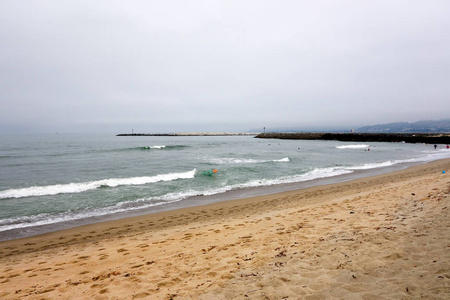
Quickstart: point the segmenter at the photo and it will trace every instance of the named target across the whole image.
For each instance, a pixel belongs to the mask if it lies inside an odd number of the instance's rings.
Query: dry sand
[[[384,175],[272,195],[226,202],[81,227],[39,236],[0,243],[0,298],[7,299],[266,299],[406,299],[414,298],[437,299],[450,299],[450,175],[441,171],[450,169],[450,160],[443,160]]]

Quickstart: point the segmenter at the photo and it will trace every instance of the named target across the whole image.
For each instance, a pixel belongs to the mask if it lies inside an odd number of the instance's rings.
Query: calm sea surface
[[[325,177],[337,181],[345,174],[355,174],[361,170],[381,170],[385,168],[401,168],[409,165],[450,157],[450,152],[441,145],[436,151],[432,145],[397,143],[363,143],[328,141],[304,141],[255,139],[249,136],[215,137],[119,137],[107,135],[56,135],[2,135],[0,146],[0,240],[12,239],[104,220],[194,205],[201,199],[226,199],[226,195],[245,195],[245,191],[267,192],[267,187],[275,187],[297,182],[313,182]],[[210,169],[218,169],[217,173],[211,176],[201,174]]]

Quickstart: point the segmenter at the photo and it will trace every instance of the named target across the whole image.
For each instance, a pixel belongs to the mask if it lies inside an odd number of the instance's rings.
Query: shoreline
[[[109,215],[105,215],[67,221],[56,223],[12,229],[0,232],[0,242],[30,237],[79,227],[99,223],[114,221],[164,212],[205,205],[221,202],[262,196],[273,195],[284,192],[304,189],[312,187],[350,181],[361,178],[384,174],[405,169],[415,165],[420,165],[428,162],[418,161],[413,163],[403,163],[390,166],[363,170],[356,170],[351,173],[303,181],[270,185],[266,186],[250,187],[234,190],[230,190],[222,193],[204,196],[194,196],[183,200],[152,207],[118,213]]]
[[[327,178],[322,178],[310,181],[281,184],[275,186],[275,190],[279,190],[274,192],[274,186],[271,186],[245,189],[251,191],[267,189],[266,193],[254,195],[250,192],[250,196],[232,196],[228,199],[222,198],[223,194],[213,195],[210,197],[218,197],[217,201],[206,201],[201,204],[194,204],[190,206],[183,206],[177,207],[167,210],[159,210],[155,212],[143,213],[138,213],[134,215],[122,217],[114,217],[111,219],[101,220],[87,224],[83,224],[30,236],[26,236],[14,239],[0,241],[0,246],[4,243],[30,239],[37,239],[51,235],[59,236],[64,235],[66,231],[75,231],[82,230],[89,231],[91,227],[103,227],[107,224],[135,222],[139,219],[157,218],[168,215],[175,214],[184,214],[185,212],[200,211],[211,206],[227,206],[234,205],[234,202],[241,204],[248,201],[249,202],[260,201],[267,198],[276,198],[281,196],[306,192],[311,189],[319,189],[348,184],[369,180],[372,178],[381,178],[399,173],[406,172],[413,168],[419,168],[430,165],[439,164],[442,162],[448,162],[450,170],[450,158],[410,165],[400,169],[396,169],[389,171],[390,167],[358,171],[364,173],[369,173],[374,172],[373,175],[358,176],[354,173],[340,175]],[[208,198],[204,196],[196,196],[197,199]],[[343,177],[347,179],[335,181],[335,179]],[[233,191],[224,193],[224,194],[233,193]],[[174,204],[180,203],[176,201]]]
[[[450,291],[450,256],[448,207],[450,203],[450,178],[441,171],[450,169],[450,158],[414,166],[404,170],[342,182],[244,199],[232,200],[89,225],[25,238],[0,242],[0,265],[2,273],[0,277],[0,297],[15,299],[25,296],[55,298],[108,298],[119,294],[126,298],[153,297],[157,299],[189,298],[202,299],[239,299],[244,297],[277,299],[288,296],[315,299],[319,296],[374,298],[429,297],[443,300]]]

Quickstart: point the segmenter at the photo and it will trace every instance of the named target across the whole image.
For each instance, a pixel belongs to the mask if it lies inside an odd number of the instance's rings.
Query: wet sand
[[[441,170],[450,170],[450,160],[442,160],[391,173],[339,183],[251,198],[217,203],[85,226],[38,236],[9,241],[0,242],[0,298],[5,299],[291,299],[404,299],[409,298],[448,299],[450,294],[450,177]]]

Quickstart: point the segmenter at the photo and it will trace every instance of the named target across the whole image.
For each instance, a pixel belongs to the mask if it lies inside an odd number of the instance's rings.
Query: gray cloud
[[[450,41],[446,36],[450,23],[447,14],[450,8],[449,1],[331,1],[109,1],[3,1],[0,16],[0,102],[0,132],[12,130],[120,132],[133,129],[144,132],[165,131],[216,130],[243,131],[255,128],[284,126],[301,129],[305,127],[352,127],[385,122],[448,118]]]

